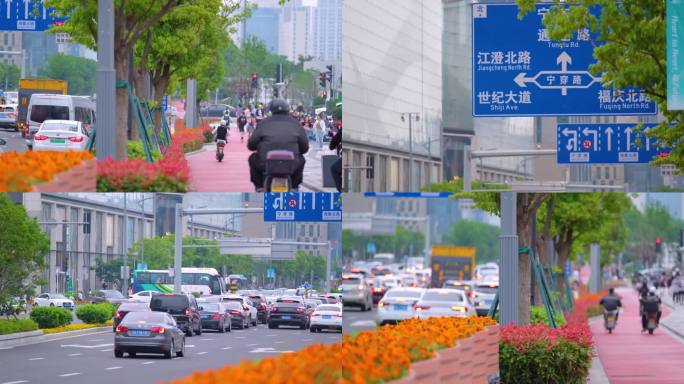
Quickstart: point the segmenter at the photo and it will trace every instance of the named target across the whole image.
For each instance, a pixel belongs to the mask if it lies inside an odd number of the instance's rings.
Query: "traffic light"
[[[326,88],[327,80],[327,74],[324,72],[320,72],[320,80],[319,84],[320,84],[322,88]]]
[[[251,79],[252,79],[252,83],[251,84],[252,88],[258,88],[258,75],[257,73],[253,73]]]
[[[662,241],[661,237],[657,236],[655,240],[655,251],[656,253],[660,253],[662,250]]]
[[[328,92],[327,94],[327,90],[324,90],[322,93],[322,97],[325,98],[327,98]]]
[[[326,73],[327,78],[331,85],[333,83],[334,67],[333,65],[329,65],[325,67],[329,70]]]

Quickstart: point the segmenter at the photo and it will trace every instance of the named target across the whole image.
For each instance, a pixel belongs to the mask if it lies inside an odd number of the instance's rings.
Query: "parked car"
[[[187,336],[191,337],[195,334],[202,335],[202,322],[200,313],[200,309],[195,299],[192,295],[180,294],[162,294],[153,296],[150,302],[150,307],[152,311],[167,312],[175,319],[177,326],[185,332]]]
[[[248,297],[253,307],[255,307],[257,311],[257,317],[258,321],[264,324],[268,322],[269,311],[269,307],[266,300],[266,296],[259,294],[252,294],[247,296]]]
[[[245,308],[241,303],[233,301],[230,301],[222,303],[226,310],[231,316],[231,327],[237,327],[240,329],[244,329],[249,328],[250,320],[250,314],[249,309]]]
[[[109,302],[110,304],[117,305],[129,300],[120,292],[116,290],[97,290],[94,295],[90,297],[90,303],[96,304],[105,302]]]
[[[415,316],[419,318],[440,317],[446,316],[465,317],[471,316],[476,314],[475,310],[463,290],[453,289],[436,288],[432,289],[427,289],[420,299],[415,305]]]
[[[325,329],[339,330],[341,334],[343,329],[342,320],[342,309],[339,305],[320,304],[313,313],[310,319],[310,330],[312,333],[319,332]]]
[[[212,329],[216,330],[220,333],[224,333],[226,330],[230,332],[232,329],[232,324],[231,315],[224,303],[203,303],[202,308],[200,312],[202,320],[202,327],[205,329]]]
[[[373,309],[373,303],[372,294],[362,274],[350,274],[348,275],[343,275],[341,283],[339,288],[342,290],[342,301],[345,306],[357,306],[363,311],[368,311]]]
[[[414,317],[415,313],[414,304],[419,301],[425,291],[423,288],[405,287],[396,287],[387,291],[385,295],[378,304],[376,317],[376,321],[380,326],[389,323],[395,323],[399,321]]]
[[[113,327],[114,331],[124,318],[129,312],[147,312],[151,311],[149,303],[139,302],[127,302],[122,304],[118,307],[113,319]]]
[[[124,353],[128,353],[130,357],[135,357],[137,353],[159,353],[164,354],[164,358],[171,359],[174,354],[179,357],[184,356],[185,350],[185,336],[182,330],[178,327],[174,318],[167,313],[159,312],[130,312],[115,329],[114,350],[115,357],[122,358]]]
[[[144,302],[149,303],[152,297],[153,296],[163,294],[160,292],[147,290],[149,291],[141,291],[131,295],[129,295],[129,299],[131,299],[137,302]]]
[[[50,151],[66,151],[70,150],[79,151],[85,151],[88,149],[89,133],[84,127],[82,123],[78,121],[56,120],[45,120],[39,127],[33,139],[33,145],[32,149],[35,151],[45,150]]]
[[[73,310],[75,306],[73,301],[61,294],[57,293],[43,293],[36,297],[34,301],[36,306],[62,307],[71,310]]]
[[[271,309],[271,313],[269,318],[268,325],[269,329],[273,329],[278,328],[282,325],[289,325],[298,326],[302,329],[306,329],[309,325],[309,316],[307,313],[305,304],[291,300],[278,300]]]

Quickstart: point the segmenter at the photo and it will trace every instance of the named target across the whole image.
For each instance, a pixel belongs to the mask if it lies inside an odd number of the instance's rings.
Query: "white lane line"
[[[225,347],[221,349],[223,350],[227,350],[233,348],[229,346],[230,347]]]
[[[114,349],[112,348],[108,349],[104,349],[100,351],[102,352],[106,352],[111,351]]]
[[[114,370],[122,368],[121,366],[113,366],[115,367],[110,367],[104,369],[106,370]]]
[[[19,380],[17,381],[4,382],[1,384],[17,384],[29,382],[25,380]]]
[[[156,362],[154,361],[149,361],[147,362],[143,362],[142,365],[146,365],[153,364]]]
[[[78,375],[80,375],[80,373],[66,373],[68,374],[64,374],[58,375],[61,377],[68,377]]]
[[[203,355],[209,352],[204,351],[202,352],[198,352],[197,355]]]
[[[240,339],[244,339],[247,337],[243,336],[238,336],[235,338]]]
[[[100,348],[114,345],[111,343],[105,343],[107,344],[89,345],[71,344],[61,345],[61,347],[71,347],[82,348],[91,349]]]
[[[280,344],[284,343],[284,341],[275,341],[274,344]]]
[[[91,339],[86,341],[90,342],[95,342],[102,341],[105,339]]]
[[[308,338],[306,339],[301,340],[307,342],[309,341],[312,341],[312,339],[310,338]]]
[[[6,350],[14,348],[15,347],[1,347],[0,350]]]
[[[193,348],[196,346],[194,345],[185,345],[186,348]]]
[[[216,339],[213,338],[203,338],[198,340],[202,341],[212,341]]]
[[[74,353],[72,354],[67,355],[69,356],[79,356],[83,354],[80,353]]]
[[[258,345],[258,343],[255,343],[251,344],[246,345],[249,347]]]
[[[46,359],[43,357],[37,357],[35,358],[30,358],[27,360],[31,361],[34,361]]]
[[[268,334],[264,336],[268,337],[274,337],[278,335],[275,334]]]

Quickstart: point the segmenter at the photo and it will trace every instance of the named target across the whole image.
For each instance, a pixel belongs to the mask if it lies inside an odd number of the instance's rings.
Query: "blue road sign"
[[[269,267],[266,272],[267,278],[275,278],[276,275],[275,270],[274,268],[270,267]]]
[[[365,197],[378,198],[382,197],[385,198],[436,198],[434,199],[443,198],[449,198],[454,194],[451,192],[365,192],[364,195]]]
[[[553,4],[536,4],[536,11],[526,15],[522,20],[517,19],[519,8],[515,3],[499,4],[477,4],[472,4],[473,52],[473,86],[473,116],[548,116],[571,115],[631,115],[656,114],[657,106],[642,90],[634,88],[622,89],[603,89],[600,75],[594,76],[589,71],[589,66],[595,63],[593,56],[595,37],[588,28],[579,29],[570,39],[562,41],[551,41],[542,20]]]
[[[377,249],[376,248],[376,244],[372,241],[367,244],[367,253],[371,254],[375,254]]]
[[[166,111],[164,112],[169,111],[169,96],[167,95],[166,94],[163,98],[163,110]]]
[[[56,17],[54,9],[44,6],[45,1],[21,0],[0,0],[0,30],[5,31],[44,31],[50,28],[54,25],[62,25],[66,19],[62,17]]]
[[[287,221],[306,222],[342,222],[342,206],[340,193],[329,193],[312,192],[308,193],[264,193],[264,221],[269,222]]]
[[[657,157],[668,156],[670,149],[661,147],[655,138],[647,138],[646,133],[659,124],[644,124],[643,130],[636,132],[636,124],[559,124],[557,132],[557,160],[558,164],[587,163],[616,164],[623,163],[648,163]]]

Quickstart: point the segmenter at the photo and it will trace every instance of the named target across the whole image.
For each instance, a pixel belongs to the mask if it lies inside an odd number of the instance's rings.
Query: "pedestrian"
[[[108,283],[104,282],[102,284],[102,289],[105,290],[107,289],[107,284]]]
[[[325,124],[321,115],[317,115],[316,117],[316,121],[313,128],[314,128],[314,132],[319,151],[322,150],[323,146],[323,136],[325,132]]]

